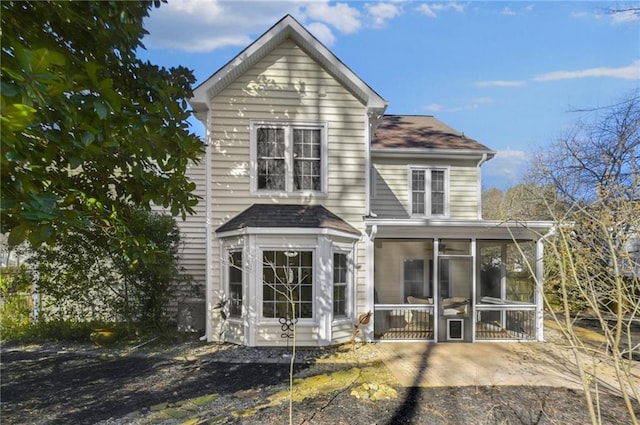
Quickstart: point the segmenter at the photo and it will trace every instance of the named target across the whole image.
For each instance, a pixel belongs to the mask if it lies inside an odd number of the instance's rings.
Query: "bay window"
[[[262,317],[267,318],[294,318],[309,318],[313,318],[313,283],[314,279],[313,260],[313,251],[287,251],[265,250],[263,254],[262,269]]]

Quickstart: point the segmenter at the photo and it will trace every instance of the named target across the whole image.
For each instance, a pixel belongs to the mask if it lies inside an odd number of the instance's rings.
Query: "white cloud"
[[[482,88],[485,87],[516,87],[525,85],[526,83],[525,81],[507,80],[489,80],[487,81],[479,81],[474,83],[474,86]]]
[[[575,11],[571,13],[571,18],[582,19],[608,20],[615,25],[634,23],[640,21],[640,11],[630,5],[628,8],[620,7],[619,9],[611,8],[611,10],[605,9],[599,12],[594,13],[585,11]]]
[[[479,108],[483,105],[495,103],[494,98],[484,97],[473,99],[473,100],[467,103],[461,105],[453,106],[446,106],[441,104],[435,103],[423,106],[422,109],[431,113],[448,112],[459,112],[469,110],[474,110]]]
[[[229,46],[244,47],[288,13],[294,16],[325,44],[330,45],[336,41],[332,29],[346,34],[356,32],[361,28],[360,11],[344,2],[331,5],[327,0],[303,0],[238,2],[215,0],[211,1],[195,0],[181,0],[167,3],[152,11],[149,18],[145,19],[145,28],[150,32],[143,40],[146,47],[191,52],[205,52]]]
[[[329,5],[328,2],[311,2],[306,8],[306,14],[311,18],[331,25],[341,32],[347,34],[355,32],[360,29],[361,23],[359,19],[360,12],[356,9],[344,3],[338,3],[333,6]]]
[[[399,15],[402,11],[401,6],[397,4],[389,3],[381,3],[374,4],[366,4],[365,7],[368,12],[373,18],[373,28],[382,28],[386,25],[386,21],[395,17]]]
[[[640,59],[627,66],[617,68],[607,67],[600,67],[571,71],[554,71],[536,76],[531,80],[538,82],[544,82],[561,80],[596,77],[601,77],[614,78],[628,80],[636,80],[640,79]]]
[[[332,46],[335,42],[335,37],[332,32],[330,28],[326,25],[318,22],[315,22],[307,25],[307,29],[320,41],[327,46]]]
[[[450,10],[460,13],[464,12],[465,6],[456,2],[448,2],[446,3],[423,3],[418,6],[416,10],[429,17],[437,17],[438,13],[445,11]]]
[[[502,9],[500,13],[503,15],[512,16],[516,15],[516,11],[515,13],[511,8],[507,7],[506,7]]]
[[[636,22],[640,21],[640,12],[637,10],[627,10],[619,12],[611,14],[612,24],[622,24]]]
[[[185,0],[163,4],[160,8],[154,9],[144,23],[149,34],[142,40],[147,47],[192,52],[204,52],[227,46],[235,46],[244,47],[258,34],[266,30],[288,13],[297,16],[301,15],[301,11],[308,1],[294,0],[283,2],[253,2],[249,12],[247,2],[209,1],[199,1]]]

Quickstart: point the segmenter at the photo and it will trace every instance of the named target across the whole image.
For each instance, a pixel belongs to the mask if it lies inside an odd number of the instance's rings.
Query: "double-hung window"
[[[228,287],[229,296],[228,300],[229,304],[229,317],[235,318],[239,318],[242,316],[243,294],[243,267],[242,250],[235,250],[230,252],[229,252],[228,275]]]
[[[327,160],[326,155],[326,125],[315,123],[251,123],[252,151],[253,192],[300,193],[326,193]]]
[[[349,314],[349,276],[348,255],[345,253],[333,253],[333,315],[334,319],[347,317]]]
[[[409,186],[411,215],[415,216],[436,217],[448,217],[448,169],[442,168],[410,167],[409,174]]]

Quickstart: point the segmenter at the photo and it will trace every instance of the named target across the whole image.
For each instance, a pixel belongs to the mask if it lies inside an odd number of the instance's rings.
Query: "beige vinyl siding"
[[[291,339],[281,337],[282,331],[280,324],[268,325],[262,324],[258,324],[258,328],[256,338],[256,346],[270,346],[291,347],[293,344],[293,340]],[[296,346],[319,346],[319,327],[314,325],[300,324],[296,324]]]
[[[373,160],[374,172],[374,181],[375,194],[371,200],[372,210],[379,218],[390,218],[403,219],[410,218],[409,206],[410,202],[409,183],[409,166],[429,166],[436,167],[441,166],[449,168],[449,195],[450,219],[478,219],[478,169],[473,161],[432,160],[426,161],[417,161],[411,158],[382,158],[378,157]]]
[[[340,323],[332,323],[332,338],[335,343],[339,344],[348,342],[352,339],[354,330],[354,323],[338,322]],[[366,326],[362,326],[361,330],[357,338],[361,340],[365,332]],[[358,316],[356,315],[356,321]]]
[[[289,39],[285,42],[219,93],[212,101],[210,116],[210,142],[212,146],[211,194],[213,230],[255,203],[321,204],[364,233],[366,152],[364,139],[367,124],[364,105]],[[301,122],[327,122],[328,156],[327,154],[328,194],[320,196],[302,196],[289,194],[285,196],[250,194],[250,120]],[[221,292],[219,243],[214,240],[211,265],[212,269],[214,300]],[[256,345],[282,344],[279,326],[273,326],[273,333],[258,329]],[[298,345],[315,345],[317,337],[315,327],[298,326]],[[364,288],[365,272],[357,269],[357,315],[364,310],[366,295]],[[357,264],[365,264],[365,243],[358,243]],[[324,88],[325,96],[318,96],[319,87]],[[270,339],[277,334],[276,342]]]
[[[195,194],[202,198],[194,208],[195,214],[187,216],[184,221],[179,217],[175,218],[181,233],[180,263],[187,273],[191,275],[199,288],[196,294],[190,294],[190,296],[200,296],[204,297],[204,288],[206,284],[205,276],[206,274],[206,234],[205,230],[206,218],[206,178],[205,163],[204,158],[198,164],[191,165],[187,171],[187,175],[191,181],[196,184]]]

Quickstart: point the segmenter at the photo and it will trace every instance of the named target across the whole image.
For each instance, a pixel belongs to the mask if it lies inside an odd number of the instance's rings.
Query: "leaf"
[[[94,102],[94,110],[99,117],[99,118],[103,120],[105,119],[107,114],[107,110],[104,104],[101,100],[97,99]]]
[[[30,232],[30,227],[28,223],[23,223],[13,228],[10,233],[8,237],[8,242],[9,246],[14,246],[18,245],[25,240],[26,240]]]
[[[2,123],[4,127],[10,131],[17,132],[22,130],[30,124],[37,110],[30,106],[25,104],[14,104],[2,109]]]

